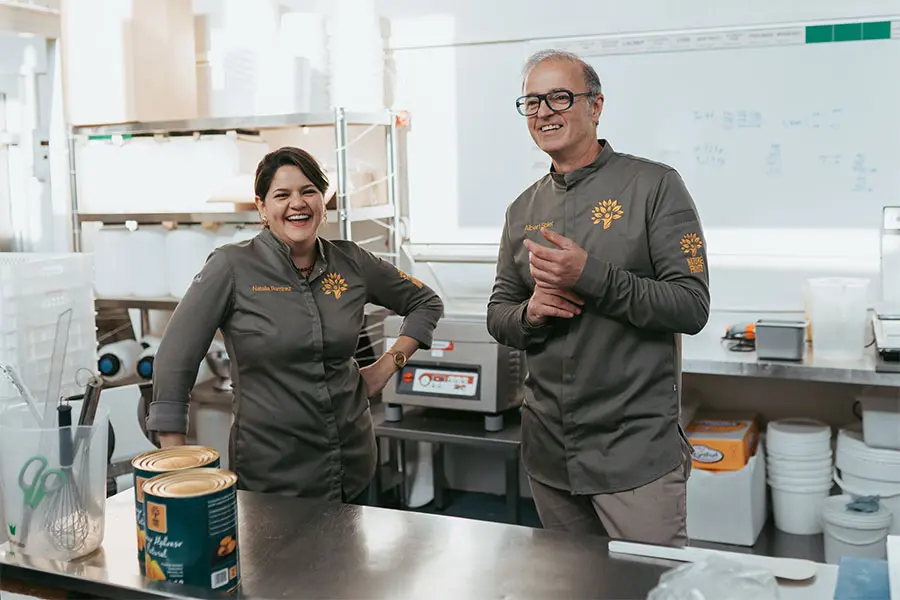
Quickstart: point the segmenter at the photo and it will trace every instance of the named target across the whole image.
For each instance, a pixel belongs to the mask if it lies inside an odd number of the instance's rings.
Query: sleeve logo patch
[[[331,272],[326,275],[321,284],[321,290],[327,295],[333,295],[335,299],[339,299],[343,292],[347,291],[349,288],[345,280],[339,273]]]
[[[624,214],[623,208],[617,200],[607,199],[599,202],[592,210],[592,220],[595,225],[602,223],[602,228],[606,230],[610,229],[613,221],[622,218]]]
[[[681,250],[687,257],[687,263],[691,273],[699,273],[704,271],[704,258],[702,255],[698,256],[698,251],[703,247],[703,243],[700,237],[695,233],[689,233],[682,237],[680,243]]]
[[[397,269],[398,273],[400,277],[409,281],[419,288],[423,288],[423,284],[421,281],[398,268]]]

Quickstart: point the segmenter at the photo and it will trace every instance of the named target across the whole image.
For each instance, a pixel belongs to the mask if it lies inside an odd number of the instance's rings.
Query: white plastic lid
[[[839,430],[837,445],[837,460],[842,462],[851,457],[866,461],[893,466],[900,465],[900,450],[894,450],[872,447],[865,444],[862,433],[851,428],[847,428]]]
[[[788,444],[792,446],[804,444],[823,445],[830,443],[831,437],[831,428],[827,425],[814,419],[798,418],[790,418],[770,422],[767,427],[767,435],[770,445]]]
[[[869,513],[852,511],[847,508],[847,504],[854,500],[853,496],[846,494],[827,497],[822,504],[822,518],[830,524],[863,530],[873,530],[889,528],[893,522],[893,513],[880,502],[878,511]]]

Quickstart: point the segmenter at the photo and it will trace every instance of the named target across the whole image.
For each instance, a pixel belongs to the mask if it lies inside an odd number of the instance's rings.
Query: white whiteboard
[[[858,236],[841,240],[840,236],[867,229],[869,241],[876,241],[884,206],[900,203],[900,51],[896,23],[892,39],[805,44],[805,27],[772,30],[769,44],[753,45],[765,32],[736,32],[716,34],[681,34],[544,44],[539,47],[567,47],[582,55],[596,68],[603,84],[606,100],[598,134],[609,139],[614,149],[667,163],[678,169],[695,199],[705,227],[714,237],[717,230],[730,232],[714,241],[720,253],[766,255],[852,253]],[[547,162],[538,149],[533,149],[534,163]],[[531,174],[536,178],[547,170],[543,163]],[[803,235],[803,230],[817,230],[821,235]]]
[[[893,165],[900,157],[900,65],[900,44],[896,22],[891,40],[803,45],[802,26],[776,33],[745,28],[717,34],[708,30],[693,33],[701,49],[640,53],[648,39],[638,36],[421,48],[394,52],[396,105],[412,111],[408,164],[412,242],[422,244],[497,243],[506,205],[547,169],[549,162],[529,138],[525,121],[515,112],[514,98],[521,93],[520,70],[527,56],[538,47],[570,47],[596,65],[604,85],[606,104],[597,135],[609,138],[615,149],[670,163],[680,170],[697,201],[713,254],[827,257],[859,251],[869,261],[878,254],[877,231],[881,206],[900,203],[900,173]],[[732,45],[736,39],[770,37],[784,45],[722,48],[710,47],[716,34]],[[597,54],[615,45],[629,46],[629,54]],[[669,34],[675,41],[687,35]]]

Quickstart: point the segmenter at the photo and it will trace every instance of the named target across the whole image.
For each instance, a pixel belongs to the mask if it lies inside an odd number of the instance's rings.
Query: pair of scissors
[[[19,477],[19,485],[24,494],[25,505],[33,509],[37,507],[46,496],[59,490],[66,482],[66,475],[62,470],[54,468],[47,469],[48,461],[44,456],[37,455],[31,457],[20,470]],[[33,464],[39,465],[30,482],[26,482],[26,475]]]

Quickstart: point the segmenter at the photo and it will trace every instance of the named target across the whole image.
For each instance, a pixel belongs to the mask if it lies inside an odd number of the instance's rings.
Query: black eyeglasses
[[[545,102],[550,109],[555,112],[561,112],[569,109],[573,105],[575,97],[584,96],[591,96],[590,92],[582,93],[574,93],[568,90],[555,90],[544,94],[534,94],[519,97],[516,101],[516,106],[519,113],[523,116],[533,116],[539,111],[541,102]]]

